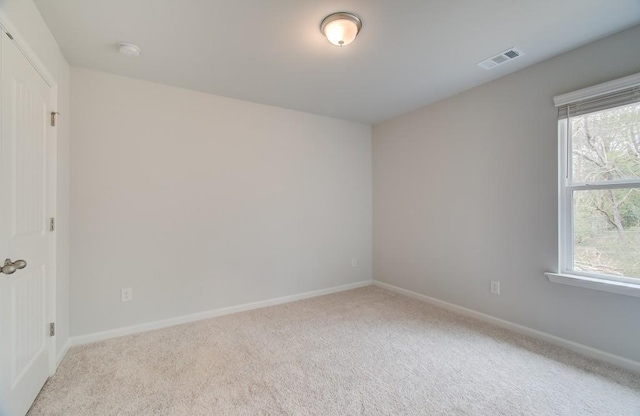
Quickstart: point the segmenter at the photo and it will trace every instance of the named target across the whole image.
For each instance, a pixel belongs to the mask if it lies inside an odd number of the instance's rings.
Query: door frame
[[[50,88],[52,111],[57,112],[58,104],[58,85],[51,73],[26,41],[19,31],[13,24],[4,10],[0,7],[0,36],[6,36],[5,33],[9,33],[14,43],[22,54],[39,74]],[[48,214],[46,218],[52,217],[57,219],[57,151],[58,147],[57,128],[49,125],[47,131],[48,148],[47,155],[47,181],[46,188]],[[56,232],[48,232],[48,238],[49,252],[47,282],[51,289],[47,291],[47,314],[48,322],[56,322],[57,266],[56,256],[57,250],[57,243]],[[57,336],[48,337],[47,345],[50,377],[54,374],[57,368],[56,343]]]

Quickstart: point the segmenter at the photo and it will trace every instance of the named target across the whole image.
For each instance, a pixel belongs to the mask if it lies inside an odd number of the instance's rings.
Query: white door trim
[[[5,12],[0,7],[0,29],[11,34],[13,41],[21,52],[51,88],[56,89],[57,87],[57,83],[52,75],[33,50],[27,43],[18,30],[13,24]]]
[[[5,33],[9,33],[15,45],[51,89],[53,107],[52,111],[57,111],[58,99],[58,86],[54,77],[10,20],[5,11],[0,8],[0,35],[6,37]],[[49,151],[47,163],[47,194],[48,216],[56,218],[57,208],[57,128],[50,128],[47,133],[50,142],[48,147]],[[49,274],[47,283],[51,284],[51,288],[48,292],[47,306],[48,310],[48,322],[56,322],[56,294],[57,288],[56,271],[56,255],[57,245],[55,233],[49,233]],[[47,348],[48,348],[49,374],[53,375],[57,368],[56,343],[56,337],[49,337]]]

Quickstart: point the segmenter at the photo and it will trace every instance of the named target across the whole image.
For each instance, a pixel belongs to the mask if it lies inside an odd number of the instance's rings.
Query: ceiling
[[[609,0],[226,0],[34,0],[71,65],[99,70],[244,100],[372,124],[386,120],[600,38],[640,23],[640,0],[615,0],[615,8]],[[355,42],[343,48],[331,45],[318,30],[324,16],[339,11],[353,12],[363,19],[363,28]],[[526,55],[489,71],[476,67],[477,63],[512,47],[519,47]],[[133,42],[141,47],[142,53],[137,59],[120,55],[116,47],[117,42]]]

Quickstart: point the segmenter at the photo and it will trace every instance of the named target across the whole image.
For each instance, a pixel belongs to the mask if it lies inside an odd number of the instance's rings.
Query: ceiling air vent
[[[477,64],[477,65],[486,70],[488,70],[524,55],[523,52],[516,48],[512,48],[497,55],[483,61]]]

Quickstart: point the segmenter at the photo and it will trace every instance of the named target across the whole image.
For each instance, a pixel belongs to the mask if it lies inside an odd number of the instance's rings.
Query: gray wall
[[[551,283],[542,273],[557,269],[557,122],[552,100],[554,95],[640,72],[640,26],[588,45],[390,121],[373,127],[374,200],[374,279],[431,296],[634,360],[640,361],[640,299]],[[502,294],[498,296],[489,293],[491,279],[502,281]]]
[[[57,132],[57,184],[56,207],[56,323],[56,350],[58,355],[63,352],[65,344],[69,338],[69,185],[70,113],[69,109],[70,79],[70,68],[51,33],[32,0],[0,0],[0,7],[6,14],[22,37],[55,79],[58,87],[58,104],[57,111],[61,113],[58,119]]]
[[[372,279],[372,215],[371,126],[240,101],[87,70],[72,69],[72,119],[71,246],[72,254],[71,335],[80,335]],[[120,288],[133,287],[133,302],[120,303]],[[358,267],[351,267],[351,257],[358,258]]]

